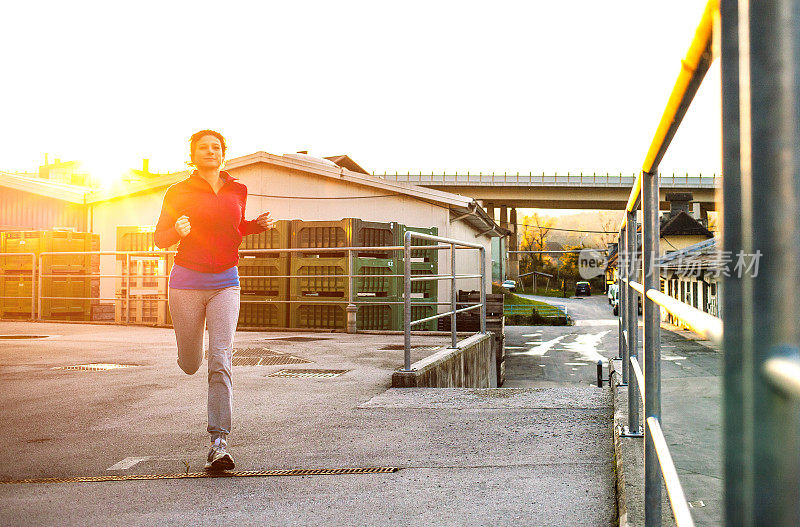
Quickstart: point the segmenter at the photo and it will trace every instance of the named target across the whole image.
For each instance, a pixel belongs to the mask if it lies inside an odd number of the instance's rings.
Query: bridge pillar
[[[495,220],[495,213],[494,204],[490,202],[486,203],[484,203],[483,206],[485,209],[487,213],[492,219],[493,220]]]
[[[519,251],[517,217],[517,209],[512,207],[510,215],[510,222],[508,227],[512,232],[509,238],[509,250],[514,251]],[[509,254],[509,269],[508,271],[510,279],[519,280],[519,253]]]

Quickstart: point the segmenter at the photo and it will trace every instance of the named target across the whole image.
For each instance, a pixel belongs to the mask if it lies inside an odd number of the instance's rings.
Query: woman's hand
[[[266,230],[273,228],[276,220],[274,220],[270,217],[270,213],[266,212],[267,213],[263,213],[257,217],[256,221],[260,226]]]
[[[175,229],[181,238],[185,237],[189,234],[191,230],[191,226],[188,217],[184,215],[178,218],[174,225]]]

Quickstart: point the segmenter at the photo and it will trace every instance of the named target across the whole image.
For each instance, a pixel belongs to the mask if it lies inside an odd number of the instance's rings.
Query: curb
[[[625,481],[621,447],[619,433],[619,428],[616,423],[617,387],[614,379],[615,373],[619,381],[620,373],[613,369],[615,360],[609,360],[611,367],[611,371],[609,377],[612,394],[612,429],[614,449],[615,487],[615,496],[619,527],[628,527],[628,523],[627,500],[625,492]]]

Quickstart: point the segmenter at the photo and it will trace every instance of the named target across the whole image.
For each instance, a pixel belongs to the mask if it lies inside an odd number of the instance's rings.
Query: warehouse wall
[[[85,232],[87,228],[86,205],[72,203],[10,188],[1,188],[0,193],[0,230],[49,230],[55,228],[73,228],[77,231]]]

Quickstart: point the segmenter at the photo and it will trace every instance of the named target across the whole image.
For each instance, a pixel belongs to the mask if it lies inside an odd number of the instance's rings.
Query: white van
[[[615,300],[618,294],[619,287],[618,284],[614,283],[615,284],[609,284],[608,288],[608,292],[607,295],[609,304],[613,306]]]

